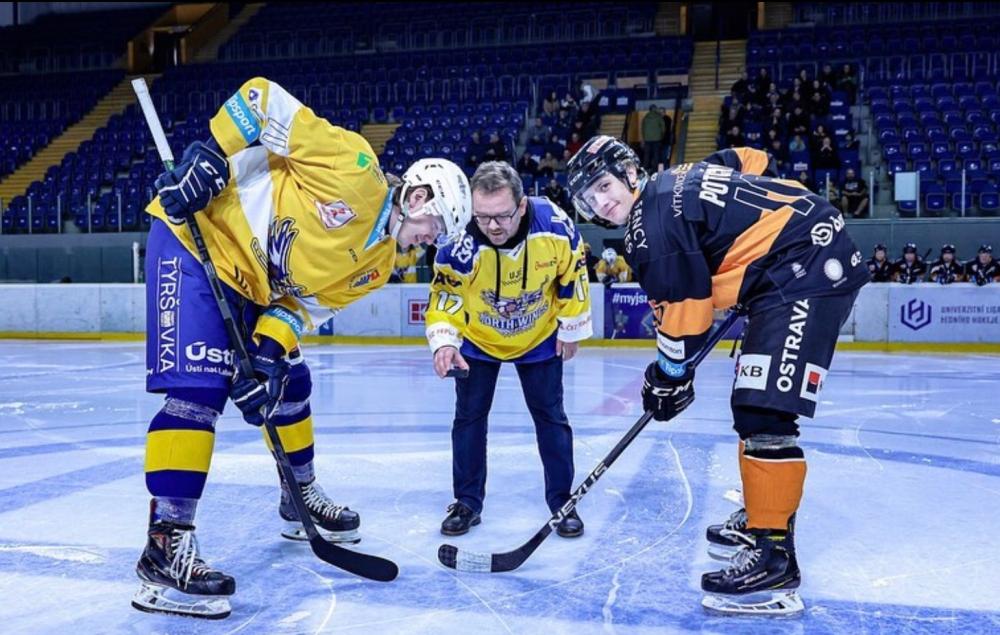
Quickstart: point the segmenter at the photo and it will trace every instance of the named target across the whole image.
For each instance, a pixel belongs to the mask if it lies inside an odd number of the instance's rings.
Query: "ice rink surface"
[[[1000,552],[995,545],[1000,510],[1000,357],[838,352],[823,391],[817,419],[804,421],[802,440],[810,467],[796,533],[806,613],[791,619],[715,616],[700,607],[699,575],[720,565],[705,554],[704,528],[736,509],[725,493],[738,487],[736,444],[728,409],[733,362],[718,352],[698,372],[696,403],[671,424],[652,423],[580,504],[587,534],[573,542],[552,535],[521,569],[507,574],[456,573],[438,565],[439,525],[451,500],[450,428],[453,411],[453,383],[434,377],[425,347],[306,347],[313,374],[317,464],[320,481],[332,498],[361,512],[363,541],[357,548],[394,559],[402,571],[392,584],[362,581],[316,560],[307,546],[281,539],[276,471],[258,430],[242,422],[231,405],[219,421],[212,469],[196,522],[206,561],[238,578],[232,617],[219,622],[143,614],[128,605],[137,583],[133,568],[144,542],[148,499],[143,480],[144,432],[161,399],[144,393],[144,353],[139,343],[35,342],[0,341],[0,630],[4,633],[477,633],[728,633],[1000,633]],[[533,430],[513,367],[502,372],[490,422],[489,483],[482,525],[452,543],[474,551],[507,551],[525,542],[548,518]],[[641,372],[653,353],[646,350],[586,349],[566,367],[566,408],[575,431],[577,483],[588,473],[640,415]]]

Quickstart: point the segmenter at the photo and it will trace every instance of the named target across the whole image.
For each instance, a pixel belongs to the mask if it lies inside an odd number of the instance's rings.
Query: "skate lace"
[[[176,580],[186,586],[192,577],[198,577],[212,571],[199,556],[197,541],[192,530],[179,530],[174,530],[171,540],[171,547],[173,555],[168,573]]]
[[[330,518],[334,520],[339,520],[341,514],[347,507],[335,504],[327,497],[322,489],[318,484],[313,483],[302,489],[304,501],[309,509],[316,514],[325,518]]]
[[[742,574],[754,567],[758,562],[761,556],[761,550],[754,546],[746,545],[742,547],[733,555],[730,566],[726,568],[727,575],[733,576],[737,576]],[[752,541],[751,537],[742,534],[741,536]]]
[[[731,514],[724,524],[724,529],[732,531],[741,531],[745,530],[747,523],[747,516],[745,508],[741,508]]]

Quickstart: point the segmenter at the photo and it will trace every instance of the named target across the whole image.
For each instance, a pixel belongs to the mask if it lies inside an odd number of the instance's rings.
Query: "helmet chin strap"
[[[404,201],[400,200],[399,203],[399,207],[400,211],[396,215],[396,223],[390,223],[390,236],[392,240],[398,243],[398,236],[401,230],[404,221],[406,217],[406,214],[403,209]],[[396,194],[396,188],[393,188],[394,191],[390,192],[389,194],[390,198]]]

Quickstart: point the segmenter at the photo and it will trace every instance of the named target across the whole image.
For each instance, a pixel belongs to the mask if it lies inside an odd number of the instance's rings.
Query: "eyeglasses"
[[[498,226],[504,226],[509,224],[517,214],[519,210],[519,206],[516,207],[510,212],[506,214],[493,215],[481,214],[473,214],[473,217],[477,225],[482,228],[489,228],[491,221],[496,221]]]

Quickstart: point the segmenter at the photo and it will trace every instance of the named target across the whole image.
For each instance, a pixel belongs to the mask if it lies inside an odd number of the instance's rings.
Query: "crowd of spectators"
[[[853,67],[846,63],[839,71],[826,63],[815,78],[804,68],[787,87],[779,89],[766,68],[760,68],[752,79],[745,70],[731,88],[730,95],[723,104],[720,119],[718,144],[720,148],[748,146],[768,151],[775,159],[778,172],[787,178],[798,180],[814,191],[834,200],[856,196],[859,178],[848,176],[845,167],[852,166],[854,159],[845,161],[845,157],[856,157],[860,145],[848,127],[838,134],[832,129],[831,115],[842,117],[841,121],[850,121],[846,111],[856,98],[857,80]],[[827,191],[827,178],[817,183],[813,182],[813,170],[835,171],[829,185],[837,191]],[[849,213],[852,217],[868,215],[868,206],[855,199]],[[831,104],[836,98],[837,107],[832,112]],[[853,181],[849,187],[844,188],[847,180]]]

